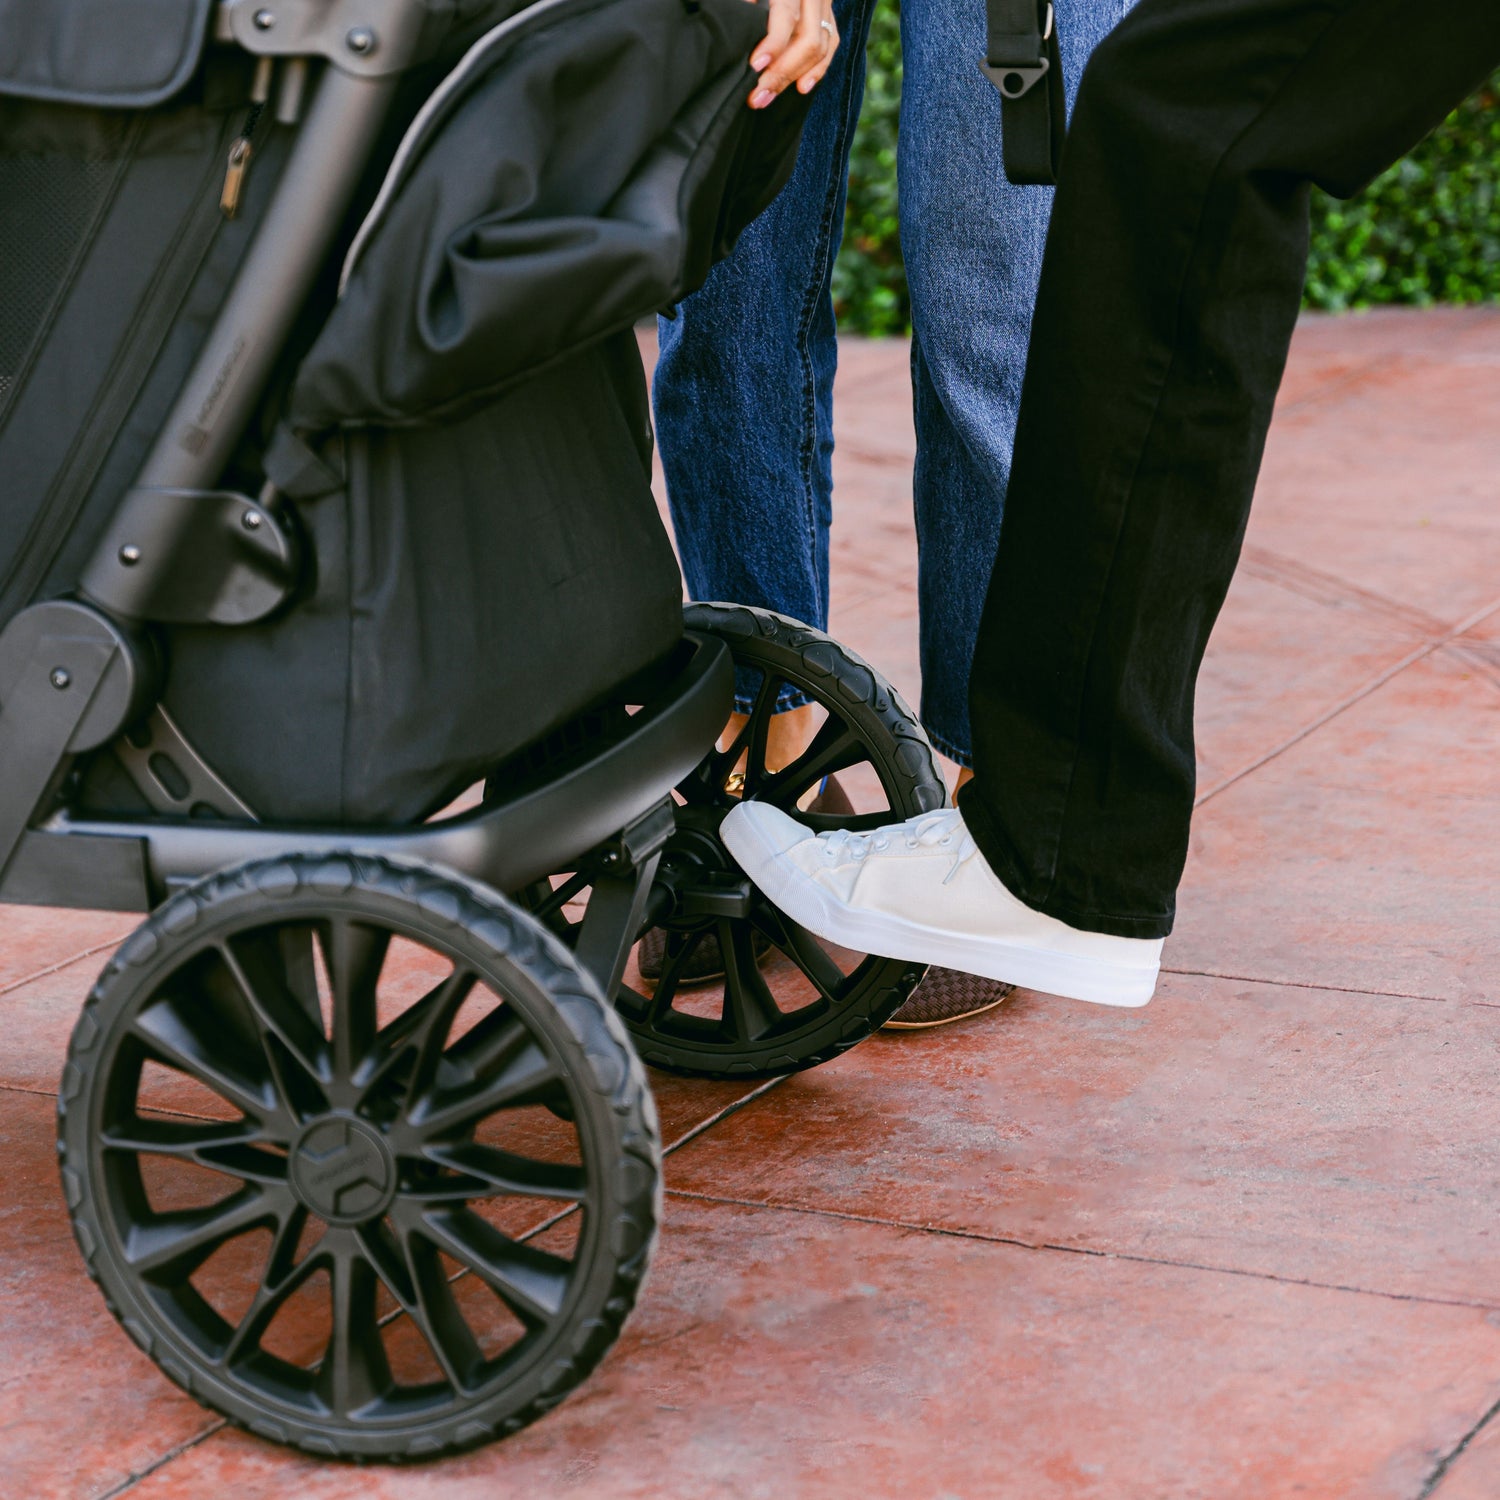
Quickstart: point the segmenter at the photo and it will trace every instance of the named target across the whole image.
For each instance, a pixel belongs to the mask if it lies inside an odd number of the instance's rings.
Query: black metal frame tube
[[[262,397],[268,379],[341,224],[400,80],[396,77],[358,78],[326,66],[273,200],[221,312],[131,492],[127,494],[82,575],[81,592],[114,614],[143,619],[166,574],[182,563],[176,547],[182,528],[163,525],[164,510],[141,496],[139,491],[212,491]]]
[[[244,862],[288,854],[361,853],[417,860],[440,865],[508,893],[551,873],[561,872],[663,800],[697,765],[726,722],[733,698],[733,664],[724,642],[690,633],[674,673],[611,741],[571,770],[519,795],[453,818],[405,828],[327,828],[148,818],[80,820],[64,814],[25,835],[0,888],[0,902],[147,910],[171,888]]]

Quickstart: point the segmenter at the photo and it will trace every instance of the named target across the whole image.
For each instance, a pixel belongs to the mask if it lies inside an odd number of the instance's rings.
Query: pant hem
[[[779,715],[805,706],[814,702],[813,698],[801,690],[793,689],[778,696],[773,712]],[[733,706],[733,712],[747,716],[753,711],[755,698],[736,696]]]
[[[960,792],[959,801],[966,826],[994,874],[1012,895],[1028,906],[1079,930],[1135,939],[1162,939],[1171,933],[1175,915],[1175,902],[1165,913],[1143,914],[1104,913],[1087,907],[1079,907],[1050,893],[1040,893],[1035,882],[1014,857],[1009,844],[971,782]]]
[[[931,744],[937,752],[965,769],[973,769],[973,757],[971,752],[959,749],[954,742],[947,739],[924,724]]]

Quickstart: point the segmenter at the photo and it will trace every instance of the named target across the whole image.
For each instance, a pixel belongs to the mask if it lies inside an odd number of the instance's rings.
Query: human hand
[[[793,82],[801,94],[808,94],[824,76],[837,50],[840,41],[832,10],[832,0],[770,0],[770,20],[767,36],[752,56],[751,65],[760,75],[749,101],[751,109],[764,109]]]

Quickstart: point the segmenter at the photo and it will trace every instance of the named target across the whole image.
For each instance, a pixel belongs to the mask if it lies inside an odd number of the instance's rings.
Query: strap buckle
[[[980,71],[994,84],[1004,100],[1015,100],[1024,96],[1050,72],[1050,60],[1043,50],[1043,45],[1051,39],[1055,23],[1054,5],[1049,0],[1040,34],[1036,38],[1036,51],[1034,57],[1021,63],[996,62],[986,58],[979,62]]]

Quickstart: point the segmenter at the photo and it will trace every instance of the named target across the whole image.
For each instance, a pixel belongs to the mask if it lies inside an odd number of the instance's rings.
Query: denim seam
[[[1158,423],[1161,405],[1178,361],[1181,344],[1182,309],[1186,291],[1201,245],[1204,221],[1226,161],[1284,93],[1345,12],[1336,12],[1277,86],[1272,95],[1221,152],[1203,193],[1193,231],[1192,245],[1177,290],[1171,353],[1159,384],[1125,492],[1111,546],[1111,557],[1093,615],[1089,641],[1080,675],[1074,718],[1074,751],[1057,824],[1046,885],[1049,901],[1057,880],[1058,859],[1072,802],[1081,755],[1080,743],[1087,683],[1099,649],[1102,608],[1119,563],[1119,546],[1142,462]],[[1132,920],[1114,916],[1111,920]]]

